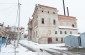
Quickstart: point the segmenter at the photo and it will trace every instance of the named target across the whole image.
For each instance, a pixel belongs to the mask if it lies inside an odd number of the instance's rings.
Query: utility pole
[[[16,55],[16,48],[18,47],[20,36],[19,30],[20,24],[20,5],[21,5],[19,1],[19,0],[18,1],[18,9],[17,13],[18,17],[18,33],[17,40],[14,41],[14,50],[15,54],[13,55]],[[17,42],[17,43],[16,44],[16,42]]]
[[[18,33],[17,42],[17,46],[15,47],[18,47],[20,36],[19,30],[20,26],[20,5],[21,5],[19,1],[19,0],[18,1]]]

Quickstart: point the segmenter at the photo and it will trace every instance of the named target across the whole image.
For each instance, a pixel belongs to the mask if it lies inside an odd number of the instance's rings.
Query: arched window
[[[42,24],[44,24],[44,18],[42,18]]]
[[[54,26],[56,23],[56,21],[54,19],[53,22]]]

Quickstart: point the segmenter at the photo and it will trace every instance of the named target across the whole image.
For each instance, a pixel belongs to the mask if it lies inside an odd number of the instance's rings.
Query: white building
[[[28,36],[29,40],[35,41],[33,42],[44,43],[59,43],[63,42],[63,38],[65,35],[72,34],[77,34],[78,32],[77,28],[76,17],[67,16],[61,15],[58,14],[58,12],[57,8],[47,6],[41,5],[39,5],[39,4],[35,6],[35,8],[34,12],[32,16],[33,16],[33,18],[29,20],[28,27],[28,32],[29,38]]]

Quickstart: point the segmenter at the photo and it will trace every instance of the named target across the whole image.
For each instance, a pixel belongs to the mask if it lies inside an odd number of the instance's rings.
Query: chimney
[[[67,16],[69,16],[69,10],[67,6]]]
[[[64,14],[66,17],[65,9],[65,5],[64,0],[63,1],[63,6]]]

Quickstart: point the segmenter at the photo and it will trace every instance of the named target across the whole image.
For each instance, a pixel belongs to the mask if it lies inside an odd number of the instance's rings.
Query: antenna
[[[63,6],[64,14],[66,17],[65,9],[65,5],[64,0],[63,1]]]
[[[69,10],[67,6],[67,16],[69,16]]]

